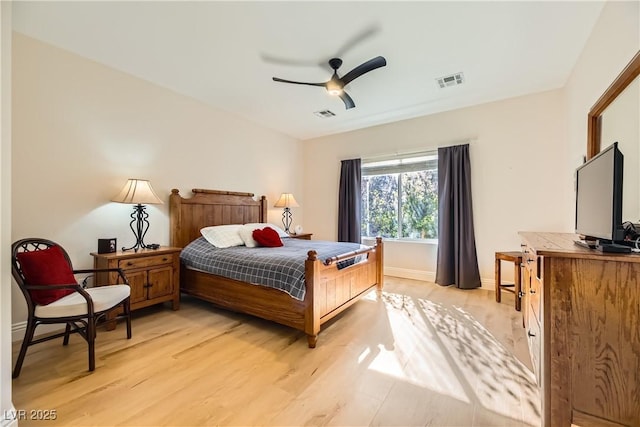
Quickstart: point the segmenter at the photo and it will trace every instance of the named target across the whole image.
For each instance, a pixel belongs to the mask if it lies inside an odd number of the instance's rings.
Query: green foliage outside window
[[[365,176],[362,181],[363,193],[363,207],[362,236],[369,236],[397,237],[398,223],[398,184],[397,175],[377,175],[375,176]]]
[[[402,237],[428,239],[437,238],[437,221],[438,209],[437,186],[437,173],[433,170],[425,170],[427,171],[411,172],[400,174],[403,183],[402,202],[403,217]]]
[[[429,239],[437,238],[438,205],[437,190],[437,169],[436,162],[432,160],[421,167],[411,166],[404,166],[405,171],[397,173],[372,173],[363,166],[362,189],[362,235],[368,237],[380,236],[390,238]],[[384,171],[393,171],[394,166],[384,166]],[[403,170],[401,165],[398,169]]]

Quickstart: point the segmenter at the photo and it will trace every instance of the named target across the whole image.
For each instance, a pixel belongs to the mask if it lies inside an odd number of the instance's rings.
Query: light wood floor
[[[316,349],[308,349],[305,335],[286,327],[218,309],[209,304],[183,296],[179,312],[160,306],[134,312],[133,338],[127,341],[122,323],[115,331],[98,330],[95,372],[87,373],[86,343],[75,335],[67,347],[61,346],[61,339],[30,347],[20,378],[13,381],[13,403],[18,410],[56,410],[56,422],[25,420],[20,425],[144,426],[257,425],[301,426],[305,425],[476,426],[539,426],[538,394],[530,367],[521,315],[513,309],[513,295],[507,294],[499,305],[491,292],[484,290],[464,291],[423,282],[387,277],[382,301],[376,299],[374,292],[334,320],[321,331]]]

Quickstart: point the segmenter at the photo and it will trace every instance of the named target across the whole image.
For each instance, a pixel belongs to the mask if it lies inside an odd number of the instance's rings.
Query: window
[[[437,151],[387,160],[371,162],[362,161],[362,236],[367,237],[378,236],[401,239],[437,239],[437,218],[438,212]]]

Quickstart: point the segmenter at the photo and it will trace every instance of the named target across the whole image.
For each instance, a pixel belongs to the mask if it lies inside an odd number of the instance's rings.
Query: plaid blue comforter
[[[305,262],[309,250],[315,250],[321,260],[360,249],[362,245],[355,243],[297,239],[293,238],[282,238],[284,246],[280,247],[262,247],[248,248],[244,246],[239,246],[227,248],[216,248],[201,237],[188,244],[182,251],[180,257],[185,266],[208,272],[228,278],[250,283],[274,288],[284,291],[297,300],[304,300],[305,294]]]

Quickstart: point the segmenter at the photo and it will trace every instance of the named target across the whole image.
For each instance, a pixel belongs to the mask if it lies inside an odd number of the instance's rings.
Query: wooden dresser
[[[573,242],[579,238],[575,234],[521,232],[523,252],[522,306],[531,357],[541,390],[542,427],[584,426],[640,426],[640,254],[606,254],[577,246]]]

